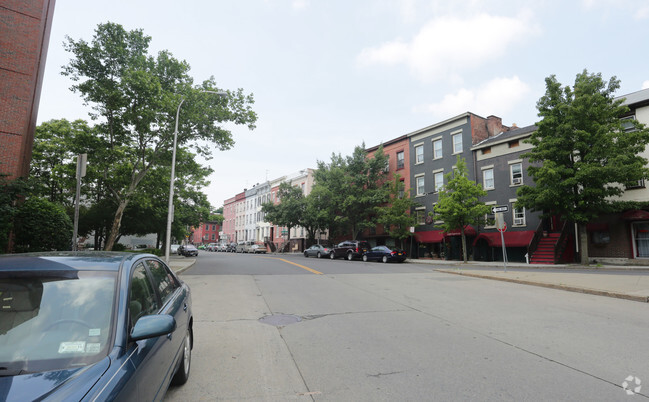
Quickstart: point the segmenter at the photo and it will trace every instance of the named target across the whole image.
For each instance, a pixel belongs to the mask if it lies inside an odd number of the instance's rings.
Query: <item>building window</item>
[[[212,230],[215,231],[216,229],[216,225],[212,225]]]
[[[462,133],[460,133],[452,136],[453,148],[453,152],[454,154],[461,153],[463,148],[462,137]]]
[[[423,209],[419,209],[417,210],[416,211],[416,221],[418,225],[425,225],[425,210]]]
[[[440,139],[436,139],[438,140],[433,141],[433,159],[440,159],[443,157],[442,146],[442,140]]]
[[[513,217],[513,226],[524,226],[526,225],[525,216],[525,208],[518,209],[514,208],[514,205],[512,205]]]
[[[214,234],[212,234],[212,240],[216,240],[216,235]]]
[[[419,176],[417,177],[416,178],[416,194],[417,196],[421,196],[425,195],[425,176]]]
[[[486,190],[491,190],[495,188],[494,181],[494,173],[493,168],[488,168],[490,169],[484,169],[483,172],[483,189]]]
[[[416,164],[419,164],[424,162],[424,150],[423,145],[417,145],[416,147],[415,145]]]
[[[402,150],[401,152],[397,152],[397,170],[399,169],[403,169],[405,166],[405,160],[404,153]]]
[[[491,152],[491,147],[486,147],[481,151],[483,155],[488,154],[492,153]]]
[[[511,163],[510,165],[510,169],[511,185],[522,185],[523,183],[523,176],[522,165],[521,161],[516,163]]]
[[[511,148],[518,147],[519,145],[519,140],[513,140],[508,142],[508,147]]]
[[[643,179],[638,180],[638,181],[630,183],[626,185],[626,189],[632,189],[645,188],[645,180]]]
[[[404,179],[400,179],[400,184],[398,196],[399,199],[403,199],[404,195],[404,187],[405,189]]]
[[[434,175],[434,188],[435,192],[439,192],[443,187],[444,183],[443,178],[443,171],[439,172],[435,172]]]
[[[634,131],[635,129],[634,122],[635,118],[635,114],[631,116],[625,117],[620,119],[622,126],[623,130],[626,132]]]

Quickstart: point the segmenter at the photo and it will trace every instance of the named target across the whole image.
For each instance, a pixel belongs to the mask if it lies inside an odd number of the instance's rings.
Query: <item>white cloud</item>
[[[642,89],[649,89],[649,80],[645,81],[642,84]]]
[[[309,4],[309,0],[293,0],[292,3],[293,10],[294,9],[298,9],[296,10],[305,9]]]
[[[446,118],[470,111],[479,115],[489,115],[494,114],[506,118],[508,112],[514,109],[525,97],[530,90],[529,86],[520,80],[518,76],[510,78],[497,78],[490,81],[475,90],[467,89],[461,89],[454,93],[446,95],[440,102],[419,106],[415,108],[415,112],[422,113],[429,113],[433,115],[437,118]]]
[[[536,34],[539,29],[531,23],[530,13],[512,18],[482,14],[466,19],[447,16],[434,19],[425,24],[417,34],[408,41],[397,39],[378,46],[363,49],[357,57],[358,66],[365,67],[377,64],[393,65],[405,64],[418,79],[425,82],[444,80],[451,76],[460,72],[474,70],[488,62],[499,59],[510,52],[509,48],[514,44]]]

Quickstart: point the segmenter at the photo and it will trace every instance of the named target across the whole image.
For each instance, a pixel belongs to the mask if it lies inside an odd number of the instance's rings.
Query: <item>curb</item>
[[[195,265],[196,261],[197,260],[193,260],[191,263],[186,266],[180,268],[175,270],[174,271],[175,274],[179,275],[185,271],[191,268]]]
[[[507,282],[541,287],[587,294],[610,297],[615,298],[629,300],[638,302],[649,303],[649,296],[636,296],[623,293],[578,287],[547,283],[530,281],[511,278],[506,278],[490,276],[472,273],[443,269],[435,269],[435,271],[452,274],[473,277],[477,278],[503,281]]]

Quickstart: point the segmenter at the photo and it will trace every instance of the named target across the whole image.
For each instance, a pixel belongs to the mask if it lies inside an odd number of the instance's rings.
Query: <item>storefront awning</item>
[[[477,232],[471,225],[467,225],[464,230],[465,236],[470,236],[468,237],[476,236]],[[461,232],[459,228],[457,229],[456,229],[446,233],[445,236],[461,236]]]
[[[630,221],[649,220],[649,212],[644,210],[628,210],[623,213],[621,217],[624,220]]]
[[[439,243],[443,241],[444,235],[443,230],[434,230],[430,231],[415,232],[414,235],[417,242],[424,243]]]
[[[535,231],[510,231],[508,232],[504,232],[503,235],[506,247],[528,247],[535,234]],[[502,247],[501,236],[500,232],[485,232],[478,235],[473,244],[475,245],[480,239],[485,239],[490,247]]]

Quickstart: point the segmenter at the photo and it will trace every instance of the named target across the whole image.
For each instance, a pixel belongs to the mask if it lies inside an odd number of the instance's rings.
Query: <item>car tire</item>
[[[382,258],[382,262],[385,263],[389,262],[388,261],[388,257],[387,256],[383,256]]]
[[[321,258],[322,256],[320,252],[317,253],[317,258]]]
[[[362,258],[363,261],[366,262],[368,261],[368,259],[367,255],[363,255]]]
[[[347,259],[348,261],[352,261],[353,259],[353,253],[349,252],[347,255]]]
[[[182,354],[178,369],[173,378],[172,379],[172,384],[177,385],[182,385],[186,383],[188,379],[191,366],[191,355],[192,343],[191,334],[189,330],[187,330],[183,344],[183,354]]]
[[[304,253],[304,257],[307,258],[308,258],[308,255],[306,251]]]

